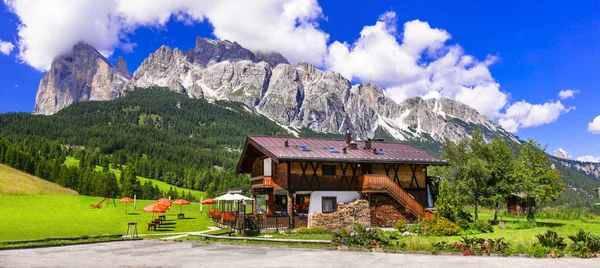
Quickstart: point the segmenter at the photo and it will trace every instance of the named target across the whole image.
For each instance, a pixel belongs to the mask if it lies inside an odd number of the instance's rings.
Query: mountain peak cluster
[[[184,51],[164,45],[148,56],[133,74],[129,72],[126,61],[120,56],[114,66],[94,48],[84,43],[75,44],[71,53],[57,58],[53,61],[50,71],[41,79],[36,98],[34,114],[50,115],[74,103],[93,100],[111,100],[138,88],[155,86],[167,88],[193,98],[224,99],[243,103],[248,106],[248,111],[262,114],[293,132],[304,127],[320,132],[341,133],[348,127],[360,138],[366,138],[369,132],[399,140],[417,138],[441,142],[445,138],[456,140],[470,136],[476,127],[482,128],[488,139],[500,134],[518,143],[517,138],[467,105],[447,98],[429,99],[413,97],[398,103],[387,97],[381,87],[369,83],[353,84],[338,73],[321,70],[310,64],[302,62],[292,66],[280,53],[251,51],[235,42],[198,38],[194,48]]]

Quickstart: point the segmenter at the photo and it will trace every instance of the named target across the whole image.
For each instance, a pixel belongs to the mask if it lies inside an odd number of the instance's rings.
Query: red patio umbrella
[[[202,200],[201,204],[213,204],[214,202],[214,200],[212,199],[207,199],[203,201]]]
[[[167,208],[165,210],[169,208],[171,205],[171,201],[169,199],[165,198],[162,198],[158,199],[157,203],[165,207]]]
[[[178,199],[171,203],[175,205],[180,205],[180,215],[182,212],[182,205],[188,205],[191,203],[188,201],[183,199]]]
[[[153,219],[154,217],[154,213],[158,213],[165,212],[165,208],[164,210],[158,203],[153,203],[155,204],[151,204],[143,208],[143,211],[146,212],[152,212],[153,214]]]
[[[166,212],[167,208],[168,210],[169,208],[171,206],[165,203],[164,203],[159,202],[155,204],[160,207],[163,211],[160,212]]]
[[[134,201],[134,200],[128,197],[126,197],[121,199],[120,198],[120,202],[124,202],[126,205],[126,211],[125,211],[127,215],[127,204],[129,203],[133,203]]]

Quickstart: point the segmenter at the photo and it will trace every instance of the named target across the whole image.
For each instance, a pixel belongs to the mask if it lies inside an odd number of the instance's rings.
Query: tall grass
[[[583,220],[594,219],[594,215],[586,208],[574,208],[562,206],[563,207],[551,208],[546,208],[541,211],[536,213],[536,218],[543,219],[550,219],[573,220]]]

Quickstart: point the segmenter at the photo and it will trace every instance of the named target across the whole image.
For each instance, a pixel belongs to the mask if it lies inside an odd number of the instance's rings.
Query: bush
[[[421,224],[422,223],[413,223],[412,225],[407,228],[407,231],[411,233],[418,234],[423,234],[423,228]]]
[[[434,235],[443,236],[450,236],[455,235],[460,231],[460,227],[456,224],[445,218],[441,217],[436,217],[438,218],[435,218],[431,226],[431,231]]]
[[[570,248],[572,250],[574,255],[584,258],[596,257],[598,252],[600,251],[600,237],[584,231],[582,228],[578,233],[569,237],[573,242]]]
[[[385,236],[384,232],[380,229],[376,228],[367,229],[357,222],[354,227],[354,232],[352,233],[342,228],[340,231],[341,232],[333,233],[333,238],[332,242],[337,245],[344,245],[350,247],[365,247],[369,249],[374,248],[379,248],[385,246],[391,245],[389,238]]]
[[[536,244],[531,250],[530,256],[531,255],[537,258],[542,258],[546,257],[548,253],[546,248],[539,244]]]
[[[330,233],[326,228],[322,227],[311,227],[307,228],[303,227],[302,228],[298,228],[296,231],[297,234],[328,234]]]
[[[459,219],[457,222],[457,223],[462,230],[466,230],[470,229],[470,224],[467,220],[463,219]]]
[[[469,227],[470,229],[478,231],[484,233],[489,233],[493,232],[493,229],[491,223],[488,221],[476,221],[478,222],[471,223]]]
[[[544,234],[537,234],[536,236],[538,239],[541,246],[551,249],[562,250],[568,245],[564,242],[564,238],[560,237],[557,233],[551,230],[546,230],[548,231]]]
[[[504,241],[504,238],[492,239],[487,239],[474,237],[462,236],[460,242],[456,242],[452,244],[444,245],[446,244],[438,243],[433,245],[435,251],[439,249],[439,248],[443,246],[447,249],[452,249],[459,250],[464,256],[482,254],[490,255],[492,253],[497,253],[504,256],[510,252],[510,243]]]
[[[405,232],[407,229],[407,225],[406,220],[402,219],[395,224],[394,228],[400,232]]]

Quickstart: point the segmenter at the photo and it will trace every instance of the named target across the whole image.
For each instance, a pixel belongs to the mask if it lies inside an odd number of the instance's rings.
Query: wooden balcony
[[[274,187],[275,185],[273,181],[273,177],[271,176],[257,176],[251,178],[251,184],[252,188],[261,188]]]

